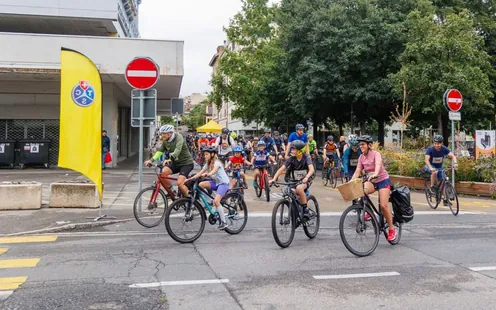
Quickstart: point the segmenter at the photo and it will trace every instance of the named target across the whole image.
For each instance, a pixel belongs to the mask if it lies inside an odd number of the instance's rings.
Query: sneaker
[[[223,222],[221,221],[218,228],[220,230],[225,230],[228,226],[229,225],[225,222]]]
[[[366,221],[370,221],[371,219],[371,217],[369,213],[365,213],[364,220]]]
[[[430,186],[432,187],[429,187],[429,193],[432,195],[436,195],[436,190],[434,186]]]
[[[396,231],[393,229],[389,229],[388,233],[388,237],[387,240],[390,241],[394,241],[396,239],[397,235]]]
[[[448,200],[444,199],[443,201],[443,205],[446,206],[450,205],[448,204]]]

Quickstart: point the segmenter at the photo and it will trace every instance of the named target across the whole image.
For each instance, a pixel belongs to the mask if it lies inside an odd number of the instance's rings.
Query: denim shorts
[[[389,178],[386,179],[375,183],[373,183],[376,191],[386,188],[390,189],[391,191],[392,185]]]
[[[440,181],[444,179],[442,170],[438,170],[442,168],[433,167],[433,168],[438,169],[437,175],[438,181]],[[426,164],[425,167],[424,166],[426,172],[430,172],[430,169]]]

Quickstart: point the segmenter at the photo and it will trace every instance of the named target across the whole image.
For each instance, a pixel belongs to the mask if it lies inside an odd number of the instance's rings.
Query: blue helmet
[[[264,146],[267,144],[262,140],[260,140],[259,142],[258,140],[257,147],[260,146]]]
[[[238,152],[242,152],[242,150],[241,146],[237,145],[235,146],[234,146],[232,150],[234,153]]]

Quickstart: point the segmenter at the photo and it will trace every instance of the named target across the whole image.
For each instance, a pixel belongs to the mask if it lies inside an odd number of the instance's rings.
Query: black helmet
[[[264,133],[271,133],[271,129],[266,129],[265,128]]]
[[[298,150],[302,150],[306,145],[306,143],[300,140],[293,140],[295,141],[291,142],[291,147],[296,148]]]
[[[229,129],[227,128],[223,128],[222,130],[222,134],[226,134],[225,135],[229,134]]]
[[[215,146],[207,146],[203,148],[202,151],[203,152],[216,153],[217,151],[217,150]]]
[[[328,141],[331,141],[332,140],[333,142],[334,138],[332,135],[329,135],[327,138]]]
[[[373,142],[372,138],[368,135],[363,135],[365,136],[361,136],[357,138],[358,142],[362,142],[371,143]]]
[[[303,129],[304,129],[304,126],[302,124],[298,124],[295,126],[296,130]]]
[[[442,143],[444,139],[443,138],[441,135],[435,135],[433,139],[434,142]]]
[[[278,136],[281,134],[277,131],[274,131],[273,134],[274,136]]]

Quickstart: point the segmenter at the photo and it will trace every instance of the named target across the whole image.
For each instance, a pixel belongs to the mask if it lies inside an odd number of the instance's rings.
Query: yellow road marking
[[[19,268],[36,267],[40,260],[39,258],[31,258],[27,259],[16,259],[4,260],[0,260],[0,269],[15,268]]]
[[[0,244],[5,243],[5,244],[14,243],[24,243],[45,242],[53,242],[57,240],[57,236],[22,236],[18,237],[1,237],[0,240]]]
[[[6,253],[8,250],[8,248],[0,248],[0,255]]]
[[[0,290],[14,290],[16,289],[27,280],[27,277],[3,277],[5,278],[0,278]]]

